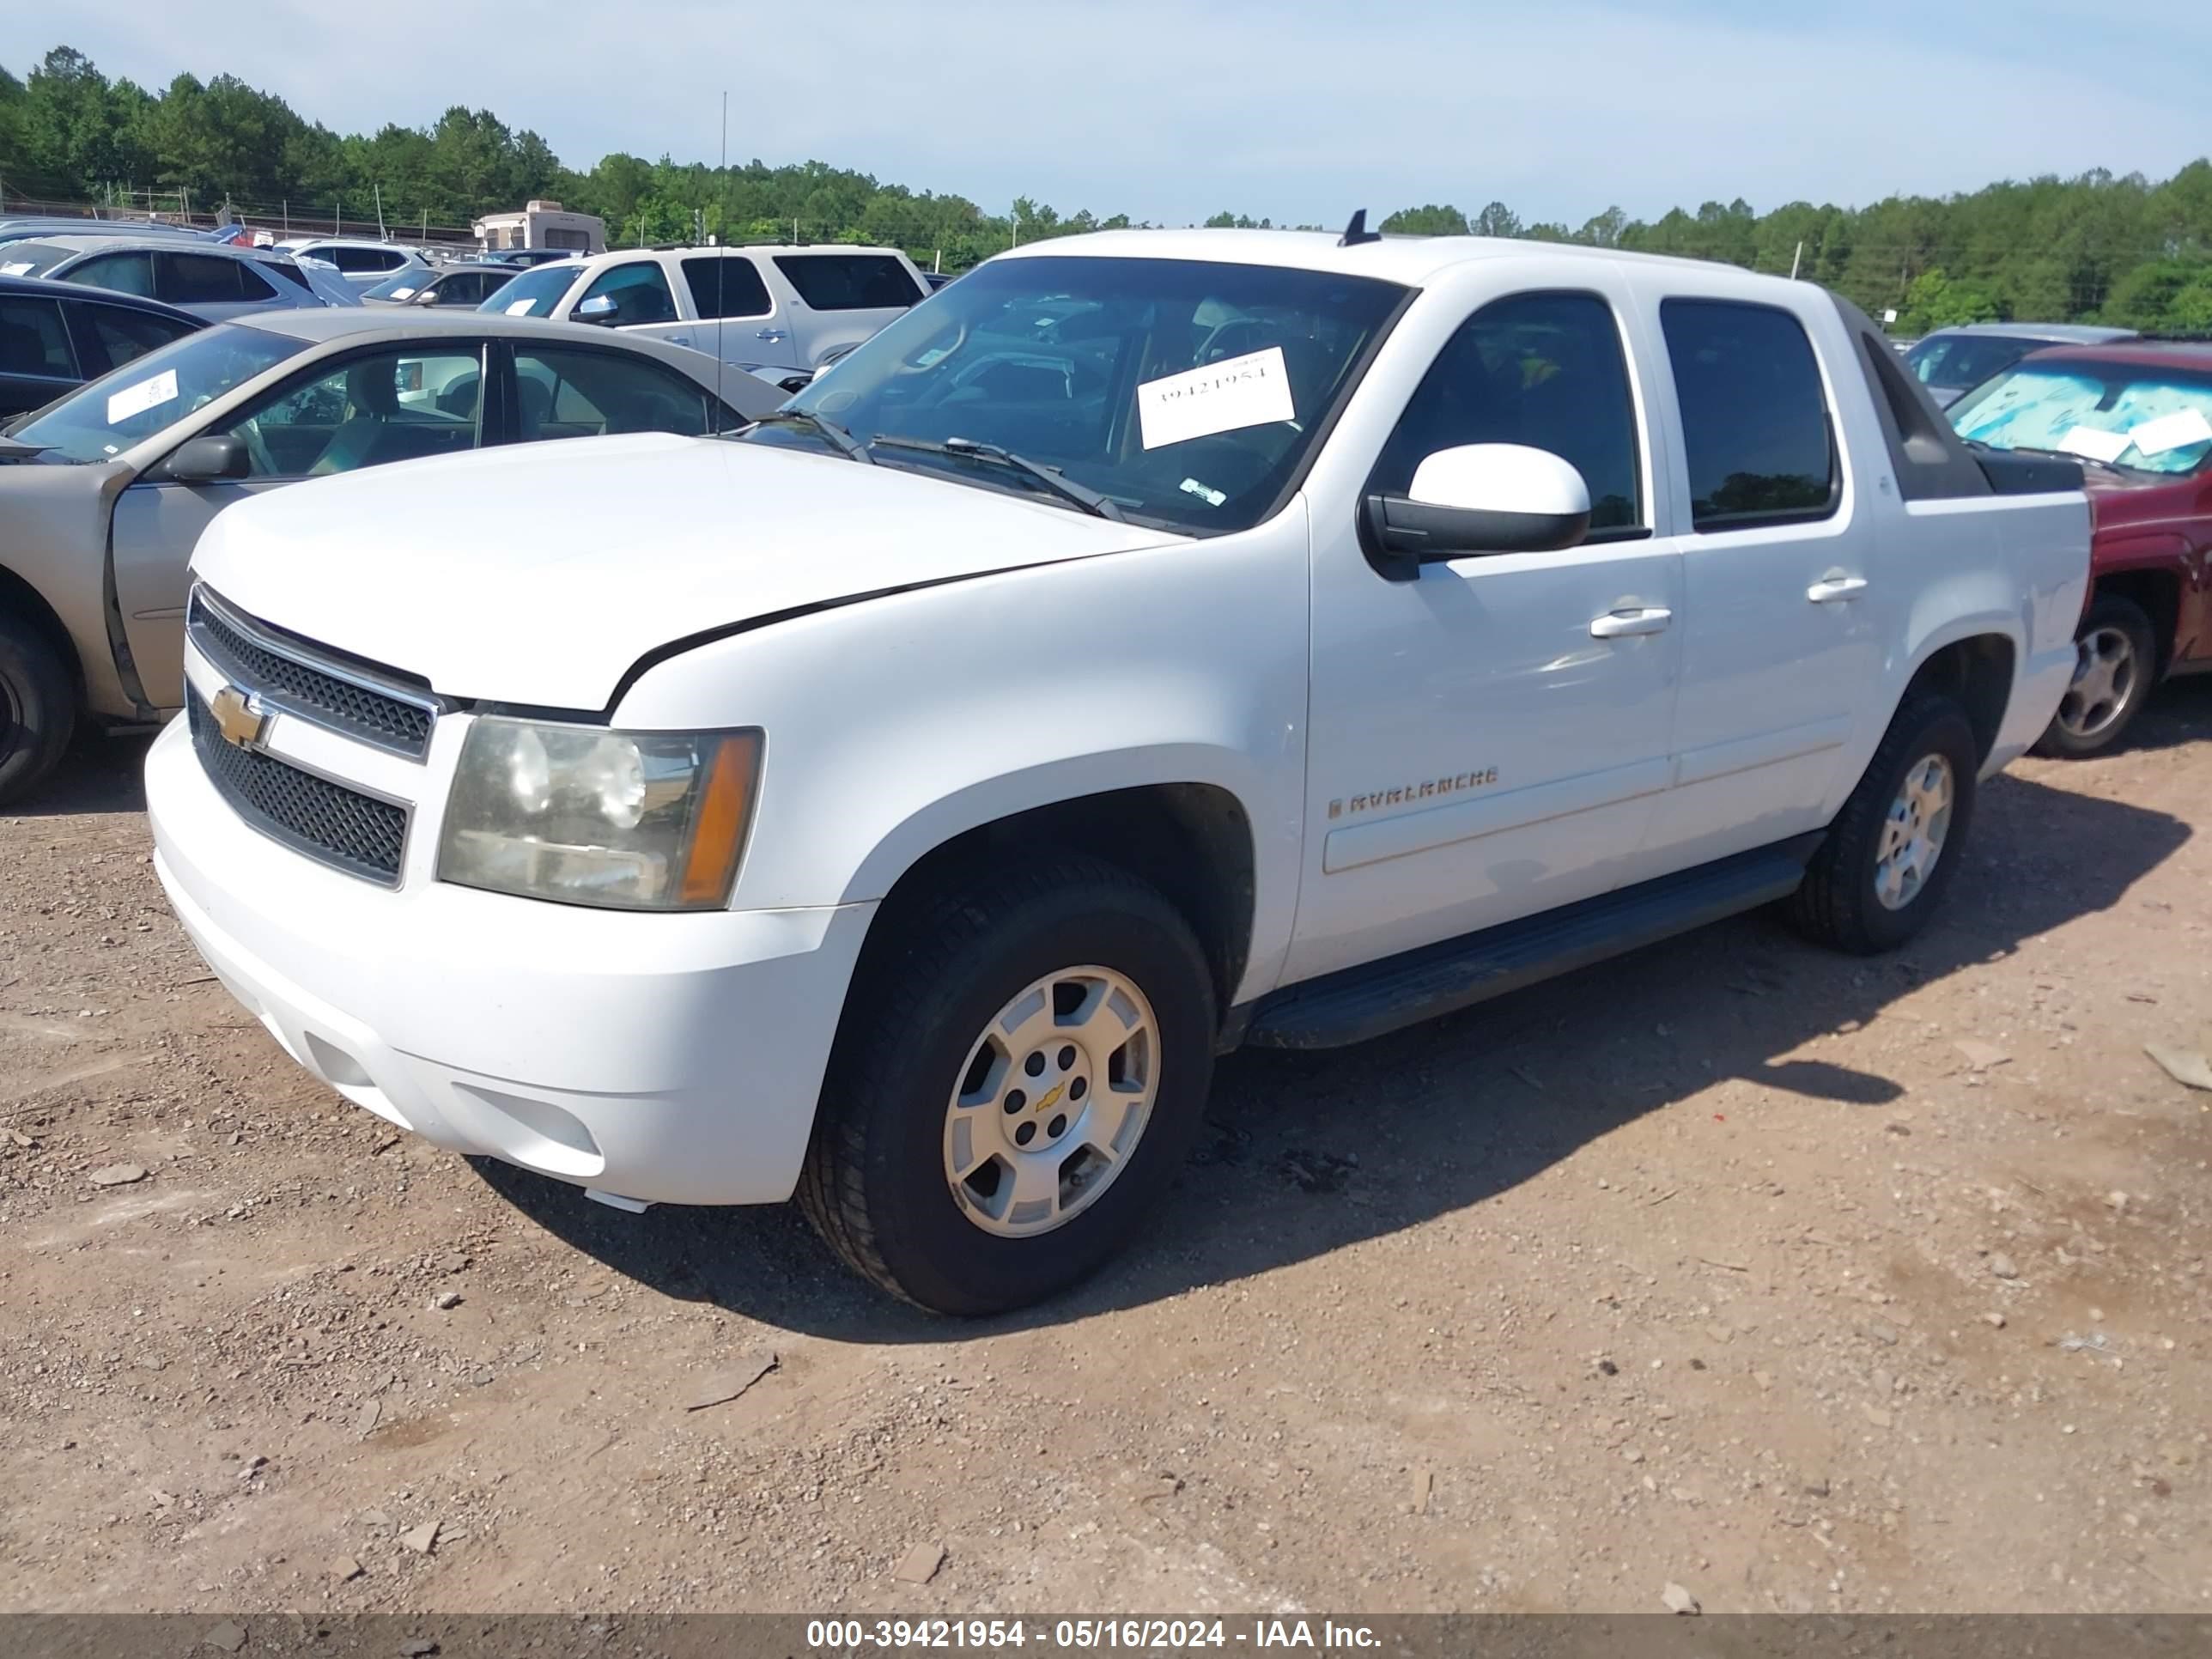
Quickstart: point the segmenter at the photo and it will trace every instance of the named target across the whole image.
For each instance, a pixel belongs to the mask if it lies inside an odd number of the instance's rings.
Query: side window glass
[[[515,351],[518,436],[523,442],[623,433],[664,432],[689,436],[703,435],[708,429],[705,393],[696,384],[658,364],[613,352],[532,347]]]
[[[193,330],[189,325],[170,319],[109,305],[85,304],[82,310],[104,356],[107,369],[115,368]]]
[[[902,264],[890,256],[811,253],[775,256],[775,264],[809,308],[822,311],[909,307],[923,297]]]
[[[1826,518],[1834,511],[1839,489],[1825,392],[1811,344],[1796,317],[1778,307],[1725,301],[1670,299],[1662,302],[1661,319],[1682,420],[1694,526],[1698,532],[1717,532],[1764,524]]]
[[[1438,450],[1473,444],[1519,444],[1548,451],[1573,465],[1584,478],[1592,506],[1590,539],[1644,529],[1637,416],[1619,324],[1610,305],[1597,295],[1573,291],[1516,295],[1484,307],[1462,325],[1431,367],[1382,453],[1370,488],[1403,495],[1421,461]]]
[[[226,304],[267,299],[271,291],[238,261],[210,255],[165,252],[159,256],[160,297],[173,304]]]
[[[149,298],[155,296],[152,257],[149,252],[135,252],[99,255],[72,268],[64,277],[70,282]]]
[[[773,305],[764,283],[751,259],[738,255],[685,258],[681,265],[697,315],[703,319],[761,317],[770,313]]]
[[[254,477],[289,478],[320,476],[394,462],[467,451],[478,446],[483,390],[481,353],[476,349],[426,352],[413,349],[362,357],[283,389],[228,429],[246,444]]]
[[[633,260],[612,266],[602,272],[579,299],[578,306],[597,296],[608,295],[615,299],[619,325],[664,323],[678,320],[678,314],[666,278],[658,260]]]
[[[79,378],[58,301],[0,296],[0,374],[74,381]]]

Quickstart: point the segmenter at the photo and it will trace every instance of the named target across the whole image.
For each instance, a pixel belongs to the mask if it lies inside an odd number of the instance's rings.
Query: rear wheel
[[[0,617],[0,805],[26,798],[46,775],[64,754],[76,724],[77,702],[70,672],[43,634],[15,617]]]
[[[2057,757],[2081,758],[2100,753],[2116,744],[2139,713],[2154,683],[2158,657],[2156,636],[2149,618],[2141,607],[2124,597],[2110,595],[2097,599],[2084,615],[2076,635],[2077,659],[2073,678],[2051,724],[2034,747],[2037,753]]]
[[[1832,947],[1863,955],[1898,948],[1923,927],[1955,872],[1972,813],[1980,755],[1966,714],[1950,697],[1930,694],[1916,696],[1899,710],[1857,786],[1808,867],[1804,881],[1790,902],[1790,918],[1803,933]]]
[[[1115,1255],[1172,1181],[1200,1125],[1211,1076],[1216,1000],[1205,956],[1186,921],[1152,887],[1115,867],[1085,857],[1036,861],[960,884],[931,904],[881,924],[896,929],[855,978],[830,1068],[799,1199],[812,1223],[849,1265],[882,1287],[936,1312],[973,1316],[1021,1308],[1073,1284]]]

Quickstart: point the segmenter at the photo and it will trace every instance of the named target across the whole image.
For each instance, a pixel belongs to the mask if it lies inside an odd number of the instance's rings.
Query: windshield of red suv
[[[996,447],[1106,500],[1121,515],[1201,536],[1249,528],[1274,511],[1407,291],[1393,283],[1310,270],[1174,259],[1049,255],[994,260],[945,288],[826,369],[787,407],[842,426],[876,463],[924,470],[951,481],[1064,502],[1066,493],[1014,465],[978,465],[976,450]],[[750,428],[742,441],[817,447],[825,440],[802,422]]]
[[[1972,391],[1947,412],[1960,437],[1998,449],[2040,451],[2072,455],[2113,467],[2160,476],[2185,476],[2203,467],[2212,454],[2212,373],[2069,361],[2047,363],[2026,362]]]

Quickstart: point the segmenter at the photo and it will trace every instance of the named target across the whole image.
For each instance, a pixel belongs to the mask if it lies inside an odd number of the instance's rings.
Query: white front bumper
[[[294,1058],[350,1101],[434,1142],[635,1200],[702,1204],[780,1202],[792,1193],[805,1155],[827,1057],[873,904],[772,911],[661,915],[593,911],[419,880],[395,892],[328,869],[261,836],[241,821],[207,781],[181,718],[152,745],[145,777],[159,874],[179,917],[211,969]]]

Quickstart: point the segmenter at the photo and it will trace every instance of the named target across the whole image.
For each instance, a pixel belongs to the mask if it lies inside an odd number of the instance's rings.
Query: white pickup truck
[[[2074,669],[2091,527],[2075,468],[1968,452],[1866,318],[1818,288],[1712,265],[1483,240],[1344,235],[1133,232],[1057,240],[994,259],[895,321],[782,410],[734,437],[596,439],[317,482],[227,510],[196,550],[187,705],[147,762],[160,878],[210,965],[293,1056],[351,1101],[443,1146],[540,1170],[617,1206],[800,1201],[858,1271],[928,1309],[971,1315],[1042,1298],[1104,1261],[1171,1186],[1225,1050],[1350,1043],[1753,906],[1782,903],[1809,936],[1852,952],[1893,947],[1921,928],[1958,869],[1978,787],[2044,731]],[[465,552],[392,525],[498,524]]]

